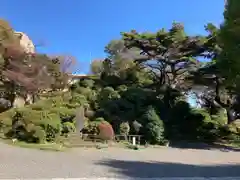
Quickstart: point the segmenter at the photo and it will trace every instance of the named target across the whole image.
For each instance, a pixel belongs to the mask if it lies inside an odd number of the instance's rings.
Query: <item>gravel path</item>
[[[0,144],[0,152],[1,156],[0,163],[0,178],[63,178],[82,178],[107,177],[124,178],[126,179],[139,177],[143,178],[168,177],[234,177],[235,180],[240,179],[240,152],[223,152],[216,150],[201,150],[185,149],[163,148],[150,148],[143,150],[136,151],[132,150],[112,148],[99,150],[95,149],[75,149],[65,152],[50,152],[31,149],[19,148],[4,144]]]

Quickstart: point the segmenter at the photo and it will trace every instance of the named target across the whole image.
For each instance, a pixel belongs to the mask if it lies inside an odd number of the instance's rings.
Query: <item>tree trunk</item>
[[[169,115],[169,111],[171,107],[171,90],[168,86],[167,88],[164,95],[163,99],[164,105],[164,112],[163,119],[165,122],[168,121]]]
[[[32,97],[32,103],[38,102],[36,101],[39,100],[39,96],[35,94],[33,94]]]
[[[230,108],[226,108],[227,114],[227,124],[231,124],[232,122],[236,120],[235,111],[234,110]]]
[[[11,102],[11,106],[12,108],[16,97],[16,94],[13,92],[12,92],[8,95],[7,99]]]

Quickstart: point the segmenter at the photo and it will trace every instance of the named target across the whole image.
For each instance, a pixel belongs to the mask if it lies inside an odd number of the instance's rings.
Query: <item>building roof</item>
[[[77,78],[86,77],[88,75],[84,74],[69,74],[69,76],[73,78]]]

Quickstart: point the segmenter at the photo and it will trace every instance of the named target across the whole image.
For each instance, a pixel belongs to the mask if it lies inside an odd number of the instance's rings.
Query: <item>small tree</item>
[[[73,61],[73,58],[68,58],[64,56],[52,57],[48,56],[44,54],[37,54],[26,53],[20,44],[20,41],[14,33],[14,31],[6,21],[0,20],[0,48],[1,62],[0,66],[1,71],[0,76],[5,88],[2,96],[10,101],[12,105],[17,93],[23,96],[29,95],[33,95],[33,101],[38,93],[44,90],[49,89],[57,89],[62,88],[67,85],[68,78],[67,69]]]
[[[124,135],[125,139],[126,141],[127,139],[127,135],[128,135],[130,130],[130,126],[128,122],[124,122],[120,124],[120,134],[123,135]]]
[[[109,140],[113,140],[114,136],[114,131],[111,125],[112,124],[110,124],[106,122],[102,122],[98,124],[99,133],[99,137],[103,140],[107,141]]]
[[[144,135],[145,140],[150,143],[155,144],[163,144],[164,142],[164,128],[163,121],[161,120],[153,107],[149,107],[146,112],[143,116],[142,119],[142,123],[143,121],[145,125],[143,126],[141,130],[143,135]]]

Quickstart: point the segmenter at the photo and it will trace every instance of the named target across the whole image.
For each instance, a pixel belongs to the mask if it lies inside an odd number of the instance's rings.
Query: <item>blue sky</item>
[[[128,31],[132,29],[139,31],[156,31],[162,27],[169,28],[172,22],[175,21],[184,23],[187,31],[192,34],[200,34],[204,33],[204,24],[211,22],[217,25],[221,23],[223,18],[222,16],[224,5],[224,0],[146,0],[57,0],[1,0],[1,6],[0,17],[9,21],[15,30],[25,32],[35,43],[44,42],[45,46],[37,50],[51,54],[64,54],[76,56],[78,63],[75,70],[80,73],[88,73],[90,60],[92,59],[104,57],[104,47],[110,40],[119,38],[122,31]]]

